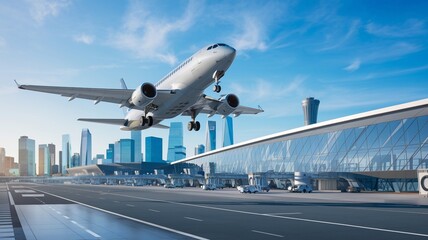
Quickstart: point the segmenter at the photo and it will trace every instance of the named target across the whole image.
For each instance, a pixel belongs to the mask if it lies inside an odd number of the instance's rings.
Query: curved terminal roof
[[[393,106],[344,117],[326,121],[289,130],[273,134],[243,142],[197,155],[173,162],[172,164],[187,162],[207,156],[239,148],[246,147],[253,145],[261,144],[302,137],[325,133],[343,129],[359,127],[383,122],[387,122],[407,118],[428,115],[428,98],[420,100]]]

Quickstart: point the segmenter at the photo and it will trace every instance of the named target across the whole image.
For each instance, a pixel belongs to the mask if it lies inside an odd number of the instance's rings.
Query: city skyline
[[[15,117],[5,118],[1,128],[0,147],[6,148],[8,156],[18,157],[18,146],[15,140],[24,135],[32,137],[39,143],[53,143],[61,147],[61,134],[70,133],[72,149],[78,149],[81,128],[90,128],[93,135],[93,153],[103,153],[108,145],[116,140],[129,137],[129,133],[120,131],[114,126],[77,122],[78,117],[117,118],[122,117],[122,110],[105,103],[93,105],[91,101],[79,100],[68,102],[66,98],[18,90],[12,79],[24,84],[31,84],[118,88],[120,84],[119,79],[124,78],[130,90],[147,81],[155,83],[196,50],[216,42],[224,42],[238,49],[236,59],[222,80],[222,94],[233,93],[239,97],[241,105],[260,106],[266,111],[258,116],[241,116],[234,119],[235,143],[302,126],[301,99],[311,95],[322,101],[318,116],[318,122],[421,99],[426,98],[428,63],[426,1],[417,1],[412,3],[396,2],[387,5],[370,1],[355,2],[317,1],[310,4],[299,1],[256,1],[176,2],[174,8],[148,1],[114,2],[107,4],[92,2],[66,1],[48,8],[45,1],[8,1],[0,11],[0,52],[3,57],[0,61],[5,70],[0,73],[4,86],[0,93],[2,111]],[[188,157],[193,155],[193,145],[205,142],[205,123],[199,133],[184,131],[183,138]],[[166,142],[168,130],[156,130],[143,131],[144,136],[158,136]],[[179,117],[163,123],[177,122],[188,123],[190,117]],[[223,15],[214,14],[210,9],[223,9]],[[204,124],[208,117],[199,115],[196,119]],[[215,116],[211,119],[219,121],[220,117]],[[212,95],[210,87],[205,93]]]

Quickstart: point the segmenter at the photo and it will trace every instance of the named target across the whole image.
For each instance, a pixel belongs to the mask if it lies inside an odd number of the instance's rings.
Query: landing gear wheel
[[[140,125],[143,126],[145,125],[146,121],[145,117],[143,115],[140,120]]]
[[[200,122],[198,121],[196,121],[194,125],[194,127],[195,131],[199,131],[200,129]]]
[[[189,122],[187,128],[188,126],[188,131],[192,131],[193,129],[193,122]]]
[[[221,86],[219,85],[214,85],[213,90],[214,92],[219,93],[221,90]]]
[[[152,126],[153,124],[153,118],[154,117],[151,116],[147,117],[147,120],[148,126]]]

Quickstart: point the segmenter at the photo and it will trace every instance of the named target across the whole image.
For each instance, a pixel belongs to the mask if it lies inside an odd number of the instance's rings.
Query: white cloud
[[[360,67],[361,63],[360,59],[355,59],[351,64],[344,68],[344,70],[351,72],[358,70]]]
[[[410,43],[404,42],[398,42],[388,46],[383,46],[377,47],[371,50],[366,51],[371,53],[364,58],[364,62],[368,61],[371,62],[378,62],[387,61],[400,58],[406,55],[418,52],[422,50],[421,46]]]
[[[83,34],[79,34],[81,35],[77,35],[73,38],[76,42],[83,43],[89,45],[93,43],[95,39],[95,37],[91,35]]]
[[[335,49],[341,46],[349,40],[358,30],[360,26],[360,20],[354,20],[349,27],[345,36],[341,38],[337,38],[337,36],[341,36],[343,35],[342,32],[339,32],[332,35],[335,37],[329,37],[334,40],[331,41],[336,41],[331,45],[327,46],[319,50],[322,51],[323,51]]]
[[[32,17],[36,22],[37,24],[42,25],[46,17],[53,16],[58,16],[61,11],[70,5],[71,2],[68,0],[27,0],[27,1],[30,5],[30,13]]]
[[[370,23],[366,25],[366,31],[371,34],[378,36],[387,37],[410,37],[418,35],[424,34],[427,32],[425,28],[425,22],[420,20],[414,19],[407,19],[403,24],[399,25],[392,26],[375,24],[376,23]]]
[[[182,32],[186,31],[194,24],[196,16],[198,12],[198,2],[189,2],[183,15],[176,20],[168,20],[157,15],[153,14],[138,3],[131,4],[130,9],[125,18],[121,31],[115,34],[112,39],[111,44],[116,48],[132,52],[137,58],[153,60],[153,59],[173,65],[177,62],[177,57],[169,51],[169,39],[171,34],[175,32]]]
[[[260,23],[258,19],[254,18],[254,16],[245,16],[244,21],[240,23],[241,28],[236,35],[232,37],[232,43],[234,47],[238,50],[258,50],[263,51],[267,49],[267,46],[263,39],[266,35],[265,31],[262,24]]]

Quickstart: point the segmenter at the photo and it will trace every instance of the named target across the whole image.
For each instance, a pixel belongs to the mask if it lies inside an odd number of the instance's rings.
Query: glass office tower
[[[186,154],[185,149],[183,153],[182,149],[183,150],[184,149],[183,142],[183,124],[180,122],[171,122],[169,131],[168,146],[167,160],[170,162],[181,159],[185,158]]]
[[[130,139],[121,139],[119,142],[119,149],[118,153],[120,161],[119,159],[120,164],[121,163],[129,163],[134,162],[135,158],[135,144],[134,140]]]
[[[234,143],[233,132],[233,121],[232,117],[228,116],[225,118],[225,122],[223,136],[223,147],[224,147],[235,144]]]
[[[92,161],[92,136],[89,130],[89,129],[84,128],[86,129],[82,129],[81,138],[80,157],[81,162],[80,160],[82,166],[90,165]],[[72,166],[75,167],[77,166]]]
[[[50,161],[49,165],[50,175],[54,174],[53,167],[56,163],[55,164],[56,160],[56,147],[55,145],[51,143],[52,144],[48,144],[48,148],[49,160]]]
[[[70,134],[65,134],[63,135],[62,136],[62,156],[61,173],[63,174],[67,174],[67,173],[66,169],[71,167],[70,165],[72,153],[71,152]]]
[[[133,162],[141,162],[142,160],[142,132],[140,131],[131,131],[131,139],[134,140],[134,156],[135,158]]]
[[[26,136],[21,136],[19,139],[19,164],[20,176],[34,176],[36,175],[35,158],[35,140],[31,139],[30,139]]]
[[[38,150],[38,154],[39,158],[38,163],[38,175],[41,176],[47,176],[51,175],[50,168],[50,156],[49,149],[47,144],[40,144]]]
[[[208,152],[216,149],[216,122],[214,121],[209,121],[207,122],[206,137],[206,152]]]
[[[145,162],[163,162],[162,155],[162,138],[159,138],[151,136],[152,137],[146,137],[145,144],[146,152],[145,156],[146,158]]]

